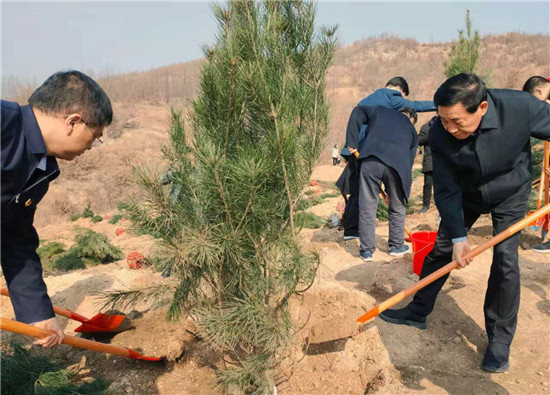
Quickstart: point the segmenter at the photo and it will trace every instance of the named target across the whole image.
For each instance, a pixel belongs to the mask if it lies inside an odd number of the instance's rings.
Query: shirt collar
[[[30,150],[33,154],[46,154],[47,150],[45,142],[33,111],[30,105],[20,106],[22,117],[22,131],[26,138],[28,146]]]
[[[495,107],[494,102],[489,91],[487,97],[488,106],[486,114],[482,118],[480,125],[478,129],[494,129],[499,128],[499,121]]]

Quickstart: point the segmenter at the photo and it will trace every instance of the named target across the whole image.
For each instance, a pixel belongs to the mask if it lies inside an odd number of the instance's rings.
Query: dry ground
[[[359,258],[356,242],[344,243],[341,232],[326,228],[301,231],[304,248],[321,252],[322,262],[316,282],[308,292],[292,301],[292,309],[298,331],[278,374],[280,394],[436,394],[538,394],[550,391],[550,264],[548,256],[520,249],[520,265],[522,272],[522,294],[517,333],[512,347],[510,372],[502,374],[486,374],[479,367],[486,344],[483,317],[483,301],[491,259],[491,251],[481,254],[467,269],[453,272],[428,320],[428,329],[424,331],[386,323],[377,318],[368,323],[360,335],[339,341],[327,341],[356,332],[355,319],[381,301],[414,283],[417,279],[411,268],[412,254],[396,259],[387,254],[387,222],[377,225],[377,250],[372,263],[363,263]],[[161,394],[210,394],[215,390],[213,364],[218,362],[216,357],[199,344],[190,340],[183,323],[172,323],[164,321],[164,312],[145,304],[137,306],[133,319],[136,329],[118,334],[110,340],[114,344],[136,348],[148,355],[168,355],[169,361],[163,364],[148,363],[63,347],[44,353],[74,363],[86,356],[90,375],[102,377],[111,383],[112,393]],[[55,220],[55,199],[67,199],[81,209],[89,201],[99,214],[112,213],[111,209],[100,210],[103,197],[107,208],[115,205],[101,181],[107,178],[111,184],[120,179],[123,187],[132,161],[119,161],[121,155],[133,158],[159,160],[158,148],[166,137],[165,127],[166,109],[144,106],[134,113],[138,127],[127,129],[121,137],[97,149],[87,176],[80,168],[61,176],[38,215],[38,229],[41,239],[71,243],[76,225],[105,233],[126,254],[135,250],[147,254],[153,241],[147,236],[136,237],[127,231],[119,237],[114,234],[117,227],[128,227],[128,221],[113,225],[103,222],[92,224],[89,219],[80,219],[75,223]],[[131,271],[123,260],[115,263],[45,278],[54,303],[90,317],[99,310],[95,295],[102,291],[170,282],[148,268]],[[437,215],[434,207],[424,215],[411,214],[406,220],[410,229],[436,227]],[[473,228],[471,239],[475,245],[491,236],[490,219],[483,216]],[[323,165],[316,168],[312,178],[331,182],[336,180],[343,168]],[[322,204],[309,209],[324,218],[335,211],[340,198],[329,198]],[[421,193],[422,178],[417,178],[413,184],[413,198]],[[10,317],[12,313],[9,303],[2,303],[2,316]],[[532,235],[524,234],[524,245],[529,246],[538,240]],[[312,337],[328,340],[320,345],[307,345]],[[76,323],[63,320],[67,333],[72,333]],[[113,169],[112,160],[119,164],[117,170]]]

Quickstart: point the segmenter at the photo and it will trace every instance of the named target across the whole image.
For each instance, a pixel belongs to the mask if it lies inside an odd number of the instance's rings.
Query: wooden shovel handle
[[[142,355],[136,351],[126,348],[75,337],[66,334],[62,343],[75,347],[112,354],[135,359],[142,359]],[[1,317],[0,329],[37,338],[44,338],[54,333],[55,332],[43,329],[27,324]]]
[[[89,319],[77,313],[54,305],[53,308],[55,313],[62,316],[78,321],[82,323],[89,321]],[[1,287],[0,290],[1,295],[10,297],[9,296],[9,290],[5,287]]]
[[[431,283],[458,267],[457,261],[453,261],[419,281],[412,286],[400,292],[367,312],[356,320],[358,323],[362,324],[416,292]],[[492,238],[469,252],[465,257],[470,259],[501,242],[524,228],[533,221],[549,213],[550,213],[550,204],[548,204],[533,213]]]

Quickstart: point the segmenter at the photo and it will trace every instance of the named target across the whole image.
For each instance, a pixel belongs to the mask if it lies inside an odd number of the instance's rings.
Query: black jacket
[[[458,140],[445,130],[439,117],[429,131],[429,143],[431,147],[433,160],[434,196],[443,224],[450,232],[450,238],[466,237],[463,212],[463,193],[475,191],[480,192],[484,203],[491,208],[507,199],[532,180],[532,167],[530,137],[546,140],[550,140],[550,105],[522,91],[500,90],[488,90],[488,110],[482,119],[474,145],[474,150],[479,169],[477,176],[460,161],[461,151],[471,140]]]
[[[431,127],[434,123],[438,116],[434,116],[425,124],[421,128],[418,137],[418,145],[424,147],[423,159],[422,164],[422,172],[425,173],[432,172],[433,168],[431,150],[429,143],[428,137],[429,135],[429,131]]]
[[[415,129],[408,117],[394,110],[379,106],[375,107],[363,106],[356,106],[352,112],[349,119],[346,134],[348,146],[354,148],[359,147],[359,160],[372,156],[376,157],[388,166],[393,168],[399,174],[404,194],[408,200],[412,182],[411,171],[415,156],[418,142],[418,137]],[[365,137],[361,142],[357,141],[357,137],[363,124],[368,124]]]
[[[39,244],[39,239],[33,224],[36,207],[48,190],[49,184],[60,172],[55,158],[46,156],[46,147],[31,106],[20,106],[16,103],[1,101],[1,107],[1,265],[10,292],[10,296],[17,320],[27,323],[39,321],[54,317],[52,305],[42,276],[42,267],[36,251]],[[39,163],[46,157],[44,170],[38,169]]]

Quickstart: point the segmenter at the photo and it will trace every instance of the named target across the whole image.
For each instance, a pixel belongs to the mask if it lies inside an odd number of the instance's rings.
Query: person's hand
[[[470,252],[470,245],[468,240],[462,242],[458,242],[453,245],[453,253],[452,257],[459,265],[458,269],[463,268],[470,264],[473,258],[464,258],[465,255]]]
[[[48,330],[55,332],[55,334],[37,340],[33,343],[43,346],[41,347],[52,347],[61,344],[65,336],[63,330],[57,320],[55,316],[51,318],[46,320],[36,322],[30,325],[43,329]]]
[[[351,154],[355,154],[356,151],[357,153],[357,149],[355,148],[347,147],[349,151]]]
[[[384,190],[381,189],[380,192],[380,194],[385,204],[389,207],[390,203],[389,197]]]

